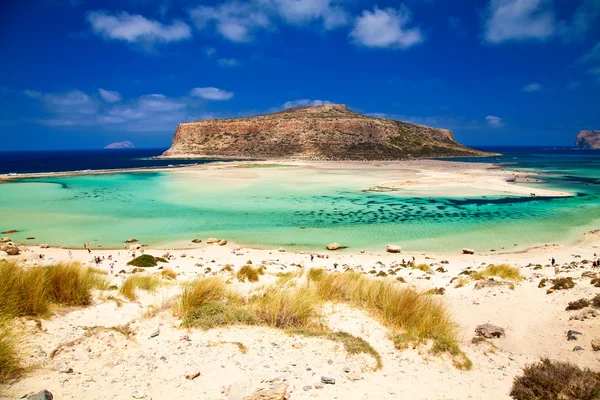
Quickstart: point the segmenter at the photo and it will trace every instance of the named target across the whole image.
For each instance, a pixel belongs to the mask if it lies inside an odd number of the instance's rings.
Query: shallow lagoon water
[[[509,168],[549,173],[547,187],[576,192],[577,196],[569,198],[550,198],[495,196],[442,197],[428,193],[398,192],[375,193],[361,191],[375,184],[359,177],[351,183],[335,177],[349,173],[345,171],[314,171],[298,174],[291,168],[269,175],[270,179],[256,179],[251,168],[240,171],[224,170],[209,179],[198,179],[196,175],[182,171],[132,173],[27,179],[0,184],[0,229],[19,229],[19,233],[11,235],[14,240],[32,243],[48,243],[65,246],[81,246],[85,241],[106,247],[119,247],[128,237],[135,237],[143,243],[156,246],[179,244],[184,248],[194,238],[221,237],[246,245],[312,250],[321,249],[328,243],[336,241],[353,249],[379,249],[387,243],[398,243],[409,251],[454,252],[468,246],[480,251],[516,249],[542,243],[569,243],[578,240],[586,229],[600,228],[600,183],[597,179],[600,165],[597,153],[590,158],[578,153],[568,159],[544,158],[545,166],[522,155]],[[491,161],[507,162],[509,157]],[[36,240],[25,240],[32,235]]]

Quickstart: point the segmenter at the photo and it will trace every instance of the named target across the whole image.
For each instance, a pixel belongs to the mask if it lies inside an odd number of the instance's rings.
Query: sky
[[[356,112],[453,130],[458,142],[475,146],[516,145],[572,146],[580,129],[600,129],[600,0],[406,0],[402,1],[338,0],[224,0],[219,2],[191,0],[36,0],[2,2],[0,17],[0,151],[102,148],[111,142],[129,140],[139,147],[167,148],[179,122],[201,119],[258,115],[300,105],[343,103]]]

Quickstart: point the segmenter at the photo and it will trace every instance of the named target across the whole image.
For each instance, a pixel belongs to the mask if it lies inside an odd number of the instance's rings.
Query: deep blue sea
[[[0,152],[0,174],[19,173],[37,173],[94,170],[171,167],[193,164],[202,164],[215,160],[192,160],[156,159],[152,158],[163,153],[166,149],[104,149],[98,150],[42,151]]]

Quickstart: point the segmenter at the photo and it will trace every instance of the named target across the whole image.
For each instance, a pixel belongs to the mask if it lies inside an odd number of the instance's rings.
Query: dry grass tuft
[[[270,287],[246,300],[228,290],[224,282],[218,278],[206,278],[197,280],[189,286],[185,288],[175,312],[182,318],[184,326],[208,329],[218,326],[238,324],[251,325],[264,325],[277,328],[306,328],[316,326],[318,321],[318,309],[321,303],[320,299],[311,288],[275,287]]]
[[[408,287],[400,287],[392,281],[373,280],[355,272],[346,272],[339,274],[330,274],[325,272],[317,273],[310,271],[309,276],[317,276],[318,280],[313,280],[316,285],[316,293],[325,300],[342,301],[367,310],[391,329],[394,342],[398,348],[404,348],[412,342],[421,344],[427,340],[433,340],[432,352],[437,353],[447,352],[459,359],[459,367],[469,369],[470,361],[459,348],[458,343],[455,324],[451,321],[450,316],[443,303],[433,296],[426,295]]]
[[[287,288],[271,287],[262,293],[250,298],[249,305],[260,322],[265,325],[278,328],[309,328],[315,325],[315,321],[319,316],[318,310],[321,304],[320,298],[316,295],[315,291],[309,288],[301,288],[297,289]]]
[[[247,309],[233,301],[224,301],[210,300],[188,311],[185,315],[182,322],[183,326],[205,329],[212,329],[220,326],[235,325],[254,325],[258,322],[252,311]]]
[[[291,281],[293,279],[302,277],[303,273],[304,273],[303,269],[299,269],[295,272],[291,271],[285,273],[281,273],[277,274],[277,284],[280,285],[284,285]]]
[[[523,375],[514,379],[510,395],[513,399],[520,400],[529,400],[546,399],[553,400],[564,399],[591,400],[600,398],[600,372],[593,371],[587,368],[582,369],[572,364],[542,359],[539,363],[526,366],[523,371]]]
[[[15,378],[19,377],[24,370],[21,364],[21,358],[18,351],[19,345],[19,338],[10,326],[8,318],[0,315],[0,383],[4,383]]]
[[[468,278],[460,277],[456,282],[456,283],[454,286],[454,288],[459,288],[465,286],[469,281],[469,279]]]
[[[478,280],[484,279],[489,277],[496,276],[506,279],[516,281],[520,281],[524,279],[520,272],[519,268],[510,266],[506,264],[497,265],[491,264],[484,270],[475,272],[471,276],[473,279]]]
[[[176,279],[178,275],[175,271],[169,268],[167,268],[161,271],[161,275],[162,277],[174,280],[176,280]]]
[[[175,309],[176,314],[185,319],[186,316],[194,309],[200,307],[204,304],[211,301],[218,301],[224,299],[227,293],[226,285],[224,281],[215,277],[209,278],[199,278],[185,286],[179,302],[176,304]]]
[[[120,293],[129,300],[133,301],[137,299],[137,289],[145,290],[152,292],[156,290],[162,283],[158,277],[154,276],[132,275],[126,279],[120,289]]]
[[[415,266],[413,265],[412,269],[416,269],[420,270],[424,272],[427,272],[431,270],[429,266],[429,265],[423,263]]]
[[[66,264],[61,263],[45,267],[22,268],[16,261],[0,261],[0,314],[8,317],[29,316],[49,316],[52,303],[63,305],[78,306],[90,305],[91,299],[91,289],[105,289],[108,283],[103,277],[76,263]]]
[[[240,269],[237,273],[237,279],[242,282],[247,280],[250,282],[259,282],[259,276],[264,274],[265,267],[263,266],[256,268],[251,266],[247,264],[240,268]]]

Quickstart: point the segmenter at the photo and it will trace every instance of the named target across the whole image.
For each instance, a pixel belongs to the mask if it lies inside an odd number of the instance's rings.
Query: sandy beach
[[[590,260],[600,253],[600,233],[590,231],[579,246],[545,245],[518,252],[467,255],[461,254],[398,254],[352,251],[341,252],[323,250],[320,254],[296,253],[284,251],[243,248],[230,243],[223,246],[203,243],[197,248],[185,250],[144,249],[144,254],[172,257],[166,266],[178,274],[177,279],[153,293],[141,291],[137,301],[130,301],[114,293],[109,301],[106,292],[96,292],[92,306],[79,309],[61,309],[48,320],[21,320],[28,364],[35,367],[20,380],[2,387],[3,398],[15,398],[47,388],[57,398],[84,398],[113,399],[119,398],[176,399],[196,398],[209,399],[241,399],[257,390],[285,384],[288,399],[468,399],[507,399],[513,380],[525,365],[546,357],[596,369],[600,366],[600,353],[591,350],[590,341],[600,336],[596,318],[572,319],[583,311],[564,311],[570,301],[600,293],[581,273],[592,271]],[[220,276],[238,291],[246,293],[277,282],[279,273],[305,271],[311,268],[321,268],[337,272],[350,268],[376,279],[404,278],[405,284],[421,290],[444,288],[444,294],[439,297],[446,305],[456,323],[461,347],[474,364],[471,371],[456,369],[447,357],[431,355],[425,345],[402,351],[395,349],[384,326],[363,311],[344,304],[326,303],[322,311],[327,326],[333,330],[351,333],[369,342],[381,354],[383,369],[374,372],[374,360],[366,355],[348,355],[340,344],[323,339],[290,335],[271,328],[238,326],[208,330],[184,329],[169,307],[181,291],[181,283],[203,276]],[[52,248],[27,247],[19,257],[27,265],[48,265],[58,261],[76,261],[105,270],[112,285],[120,286],[134,268],[125,264],[133,258],[133,250],[72,250]],[[464,269],[478,270],[489,264],[508,264],[518,267],[525,280],[510,288],[506,286],[475,289],[475,280],[456,288],[457,278]],[[549,294],[538,286],[541,278],[555,278],[555,269],[549,266],[552,256],[560,267],[559,275],[574,278],[575,288]],[[234,275],[249,260],[266,267],[266,272],[257,283],[240,283]],[[471,344],[476,326],[489,322],[505,329],[506,337]],[[416,262],[431,265],[431,273],[409,268],[400,268],[396,276],[374,277],[381,271],[388,274],[399,262],[414,257]],[[567,341],[567,330],[582,332],[577,341]],[[336,385],[322,385],[320,380],[323,375],[334,377]],[[158,266],[141,273],[149,276],[160,272]],[[114,329],[125,326],[130,333],[125,336]],[[298,285],[306,285],[304,275],[296,280]],[[93,256],[105,259],[97,266],[93,261]],[[227,265],[233,266],[232,272],[222,269]],[[584,351],[572,351],[579,344]]]
[[[521,183],[536,184],[544,181],[535,177],[536,173],[517,173],[501,169],[489,163],[472,163],[432,160],[393,161],[314,162],[292,161],[287,160],[218,162],[173,168],[161,168],[84,171],[0,175],[0,182],[16,179],[112,174],[121,172],[134,173],[163,172],[167,171],[196,176],[197,178],[210,177],[238,179],[250,179],[269,178],[273,170],[261,167],[277,166],[279,170],[292,167],[299,175],[306,171],[360,171],[362,176],[354,179],[375,179],[373,189],[385,189],[392,190],[405,189],[435,191],[459,190],[469,189],[475,194],[482,193],[521,196],[548,196],[557,197],[574,195],[570,193],[517,184]],[[215,176],[215,171],[226,172]],[[250,175],[247,170],[253,171]]]

